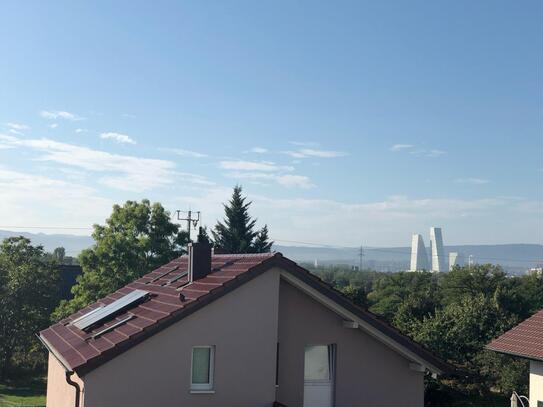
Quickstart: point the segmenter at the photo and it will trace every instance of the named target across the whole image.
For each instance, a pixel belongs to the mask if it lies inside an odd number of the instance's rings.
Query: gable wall
[[[151,406],[172,407],[189,406],[193,407],[230,406],[270,407],[275,399],[275,372],[279,278],[279,270],[270,270],[217,300],[96,369],[85,376],[85,407]],[[191,349],[194,345],[215,345],[215,394],[190,394]]]
[[[48,360],[47,394],[47,401],[46,403],[47,407],[73,407],[75,402],[75,388],[66,382],[65,372],[66,372],[64,368],[53,355],[49,353]],[[82,390],[83,384],[81,380],[77,375],[73,375],[71,379],[79,384]]]
[[[277,400],[289,407],[303,407],[304,351],[305,345],[328,344],[336,344],[337,349],[336,366],[336,386],[335,407],[369,406],[373,407],[398,406],[423,407],[424,391],[423,375],[408,368],[410,362],[360,329],[348,329],[343,327],[342,318],[285,281],[281,280],[280,285],[279,316],[279,340],[280,344],[279,359],[279,385],[277,393]]]

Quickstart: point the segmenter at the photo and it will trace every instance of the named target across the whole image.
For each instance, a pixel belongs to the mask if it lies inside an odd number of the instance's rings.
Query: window
[[[214,346],[195,346],[192,350],[191,392],[209,392],[213,390],[214,360],[214,356],[215,350]]]
[[[333,345],[318,345],[316,346],[306,346],[305,351],[304,378],[305,382],[329,382],[332,378],[333,356]]]

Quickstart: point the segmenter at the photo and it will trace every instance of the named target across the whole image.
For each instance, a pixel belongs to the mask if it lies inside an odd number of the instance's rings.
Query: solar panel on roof
[[[73,321],[72,325],[82,330],[85,330],[108,318],[110,318],[114,315],[132,305],[146,298],[149,294],[149,292],[142,290],[135,290],[110,304],[92,311]]]

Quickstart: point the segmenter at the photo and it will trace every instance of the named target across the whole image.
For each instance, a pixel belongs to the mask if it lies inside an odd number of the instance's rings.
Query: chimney
[[[193,282],[205,277],[211,272],[211,245],[206,242],[188,243],[188,272],[189,282]]]

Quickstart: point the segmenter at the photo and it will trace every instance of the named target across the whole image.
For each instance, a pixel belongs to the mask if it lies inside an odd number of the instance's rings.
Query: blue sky
[[[146,197],[163,203],[169,209],[201,209],[205,224],[213,225],[232,186],[239,182],[254,202],[253,212],[262,224],[267,222],[275,239],[346,245],[408,245],[412,231],[426,233],[431,225],[443,226],[445,243],[543,243],[543,194],[541,190],[543,138],[543,89],[541,76],[543,57],[543,4],[533,1],[518,3],[499,1],[374,2],[134,1],[127,2],[6,1],[0,5],[0,189],[0,226],[46,227],[45,232],[89,233],[83,229],[106,218],[113,203]]]

